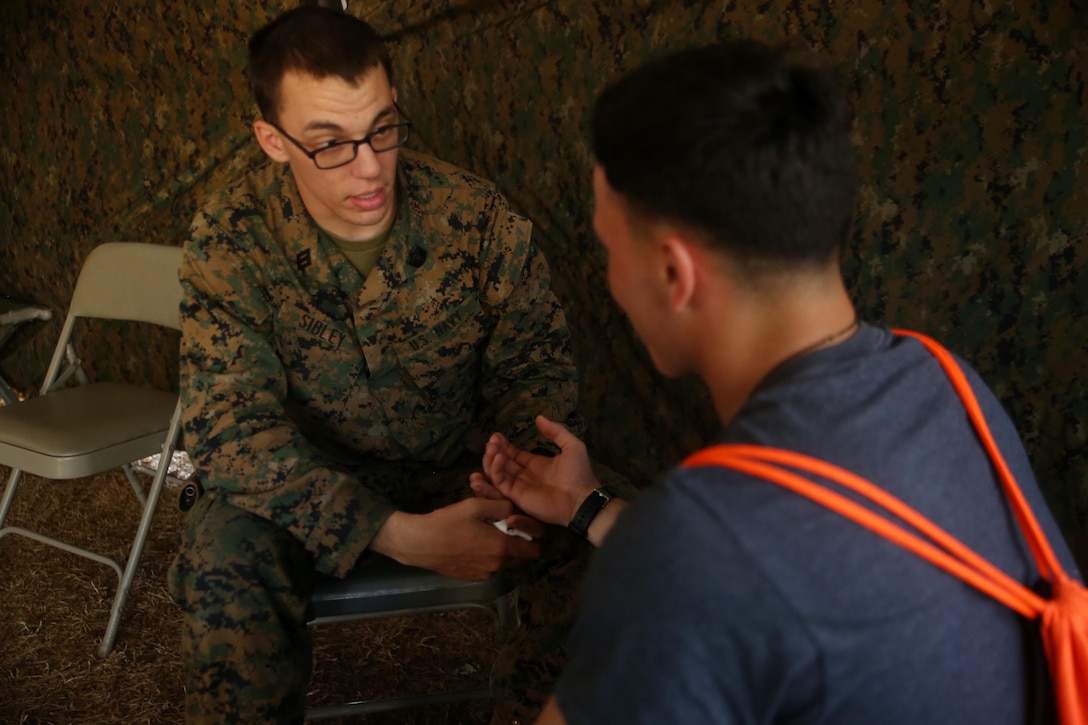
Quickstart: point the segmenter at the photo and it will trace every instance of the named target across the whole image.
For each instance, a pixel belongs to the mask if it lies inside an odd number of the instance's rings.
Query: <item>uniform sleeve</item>
[[[563,309],[550,288],[550,275],[546,260],[531,239],[531,224],[506,210],[503,203],[492,228],[490,243],[481,256],[482,299],[496,317],[496,324],[484,352],[482,392],[487,412],[484,429],[501,431],[518,445],[530,449],[540,446],[544,442],[535,430],[534,419],[538,413],[567,424],[578,436],[584,432],[584,423],[576,411],[578,396],[578,378],[572,355],[570,335]]]
[[[349,472],[331,464],[302,434],[286,412],[287,377],[275,349],[269,300],[261,280],[260,253],[244,254],[232,243],[231,234],[201,212],[194,221],[180,274],[183,289],[180,381],[185,447],[207,490],[224,497],[233,505],[272,521],[292,533],[313,554],[318,571],[340,576],[348,572],[394,507],[365,488]]]

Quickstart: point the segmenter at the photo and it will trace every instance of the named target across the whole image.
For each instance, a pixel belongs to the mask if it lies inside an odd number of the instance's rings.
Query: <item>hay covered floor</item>
[[[177,507],[178,489],[166,487],[127,603],[114,652],[102,661],[95,654],[105,628],[118,578],[110,568],[22,537],[0,537],[0,724],[182,723],[183,692],[178,644],[180,612],[165,590],[166,573],[175,551],[181,515]],[[459,612],[315,627],[315,667],[308,700],[313,705],[410,694],[433,689],[465,689],[485,686],[495,650],[492,623],[483,612]],[[138,524],[139,505],[122,471],[74,481],[56,482],[25,475],[7,523],[50,533],[123,560]],[[321,721],[332,723],[418,724],[422,725],[487,723],[490,717],[491,701],[481,701]],[[10,471],[0,466],[0,476],[5,485]]]

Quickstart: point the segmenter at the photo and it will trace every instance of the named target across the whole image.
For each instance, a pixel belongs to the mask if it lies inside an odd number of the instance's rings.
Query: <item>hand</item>
[[[494,527],[491,522],[512,518],[514,507],[509,501],[470,498],[419,516],[396,511],[386,522],[371,543],[370,548],[402,563],[431,570],[456,578],[471,581],[481,581],[502,569],[540,556],[540,548],[538,543],[505,534]],[[518,526],[523,530],[533,535],[533,529]]]
[[[582,502],[599,484],[594,476],[585,445],[564,426],[539,415],[535,420],[539,432],[560,447],[560,454],[554,457],[533,454],[522,450],[496,432],[488,441],[483,460],[484,473],[475,473],[470,476],[470,485],[477,496],[494,500],[499,496],[510,500],[528,515],[540,521],[564,526],[568,525]],[[515,520],[507,519],[511,526],[528,530]]]

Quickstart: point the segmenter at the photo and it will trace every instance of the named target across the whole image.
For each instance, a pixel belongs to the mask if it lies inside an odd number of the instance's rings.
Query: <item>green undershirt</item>
[[[391,228],[375,239],[355,242],[343,239],[323,229],[321,230],[343,253],[351,263],[365,278],[374,267],[392,230]]]

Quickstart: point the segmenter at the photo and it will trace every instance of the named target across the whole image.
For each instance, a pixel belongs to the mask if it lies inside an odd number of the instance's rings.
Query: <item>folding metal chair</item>
[[[379,554],[366,553],[345,579],[327,579],[319,583],[311,599],[312,616],[309,622],[311,626],[340,622],[465,609],[480,609],[494,616],[497,627],[497,638],[501,640],[513,623],[509,597],[516,587],[512,579],[500,573],[482,582],[466,582],[423,569],[407,566]],[[353,715],[366,714],[486,698],[492,696],[488,688],[418,694],[402,697],[360,701],[306,709],[306,721]]]
[[[146,322],[178,330],[181,289],[178,279],[180,248],[140,243],[106,243],[95,248],[82,267],[66,319],[39,395],[16,405],[0,406],[0,463],[12,469],[0,507],[0,537],[15,533],[112,567],[120,577],[107,628],[98,653],[103,658],[112,651],[122,612],[169,466],[160,464],[146,493],[129,463],[159,452],[168,462],[177,443],[180,424],[178,395],[123,382],[89,382],[72,342],[73,329],[81,317]],[[25,528],[4,525],[23,471],[51,479],[70,479],[86,477],[121,466],[144,510],[123,570],[118,560]],[[79,385],[63,387],[73,376]]]
[[[48,309],[8,298],[0,298],[0,350],[4,347],[17,329],[25,323],[35,320],[51,320],[52,312]],[[0,374],[0,398],[5,404],[10,405],[18,402],[19,398],[5,378]]]

